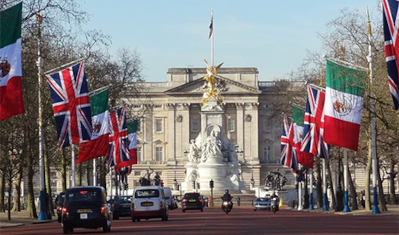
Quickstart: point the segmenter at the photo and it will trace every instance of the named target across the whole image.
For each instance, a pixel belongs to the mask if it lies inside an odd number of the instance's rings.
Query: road
[[[360,234],[365,235],[390,234],[395,235],[399,234],[399,219],[397,215],[344,215],[320,213],[296,211],[283,209],[274,214],[269,211],[255,211],[250,207],[235,207],[231,213],[225,214],[218,208],[213,209],[205,208],[204,212],[196,211],[187,211],[184,213],[179,209],[170,211],[169,217],[169,221],[162,221],[159,219],[141,220],[141,222],[132,222],[130,217],[123,217],[119,220],[112,220],[111,234],[160,234],[164,235],[191,234],[296,234],[305,234],[309,235],[316,234]],[[0,229],[0,234],[27,234],[31,235],[58,234],[62,234],[61,225],[55,221],[50,223],[34,224],[17,227],[7,228]],[[97,234],[102,233],[102,229],[97,230],[83,229],[78,228],[74,230],[74,234]]]

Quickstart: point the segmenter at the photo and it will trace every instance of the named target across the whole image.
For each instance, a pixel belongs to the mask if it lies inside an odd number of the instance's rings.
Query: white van
[[[175,209],[173,208],[172,207],[172,192],[170,187],[163,187],[165,195],[165,200],[166,198],[167,204],[169,209]]]
[[[164,191],[162,187],[158,186],[142,186],[135,188],[133,196],[133,200],[131,204],[131,216],[132,222],[140,222],[140,219],[161,218],[163,222],[168,220],[168,208]]]

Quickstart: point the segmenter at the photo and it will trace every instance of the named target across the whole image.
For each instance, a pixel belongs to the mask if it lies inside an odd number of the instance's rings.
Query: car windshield
[[[188,193],[184,195],[184,198],[189,199],[196,199],[200,198],[200,194],[196,193]]]
[[[268,198],[257,198],[256,201],[265,202],[270,201],[270,199]]]
[[[158,190],[156,189],[143,189],[139,190],[136,190],[135,193],[135,198],[144,198],[159,197],[159,195],[160,195]]]
[[[120,203],[131,203],[132,201],[132,196],[120,196],[119,198],[118,196],[117,202]]]
[[[84,190],[79,190],[67,192],[65,195],[65,201],[68,202],[86,201],[89,202],[96,202],[101,201],[101,192],[96,190],[94,191],[90,190],[86,190],[82,189]]]

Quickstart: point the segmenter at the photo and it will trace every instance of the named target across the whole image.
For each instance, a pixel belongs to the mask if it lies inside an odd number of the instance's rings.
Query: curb
[[[15,223],[17,224],[13,224],[4,226],[0,226],[0,229],[14,227],[24,226],[26,224],[22,223]]]

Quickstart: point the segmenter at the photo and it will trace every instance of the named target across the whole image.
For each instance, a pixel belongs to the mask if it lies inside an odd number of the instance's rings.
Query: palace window
[[[192,131],[199,131],[199,119],[192,119],[192,124],[191,122],[192,126]]]
[[[262,160],[266,162],[269,162],[270,161],[271,147],[269,146],[267,146],[263,148],[263,158]]]
[[[235,129],[235,119],[229,118],[228,121],[228,131],[234,131]]]
[[[142,152],[141,149],[142,151],[141,147],[137,147],[137,161],[138,163],[142,161]]]
[[[268,119],[264,120],[263,120],[262,124],[263,132],[267,132],[271,131],[271,124],[270,120],[266,120]]]
[[[155,122],[155,131],[158,132],[162,132],[162,119],[156,119]]]
[[[156,147],[156,159],[154,160],[159,161],[163,161],[163,147]]]

